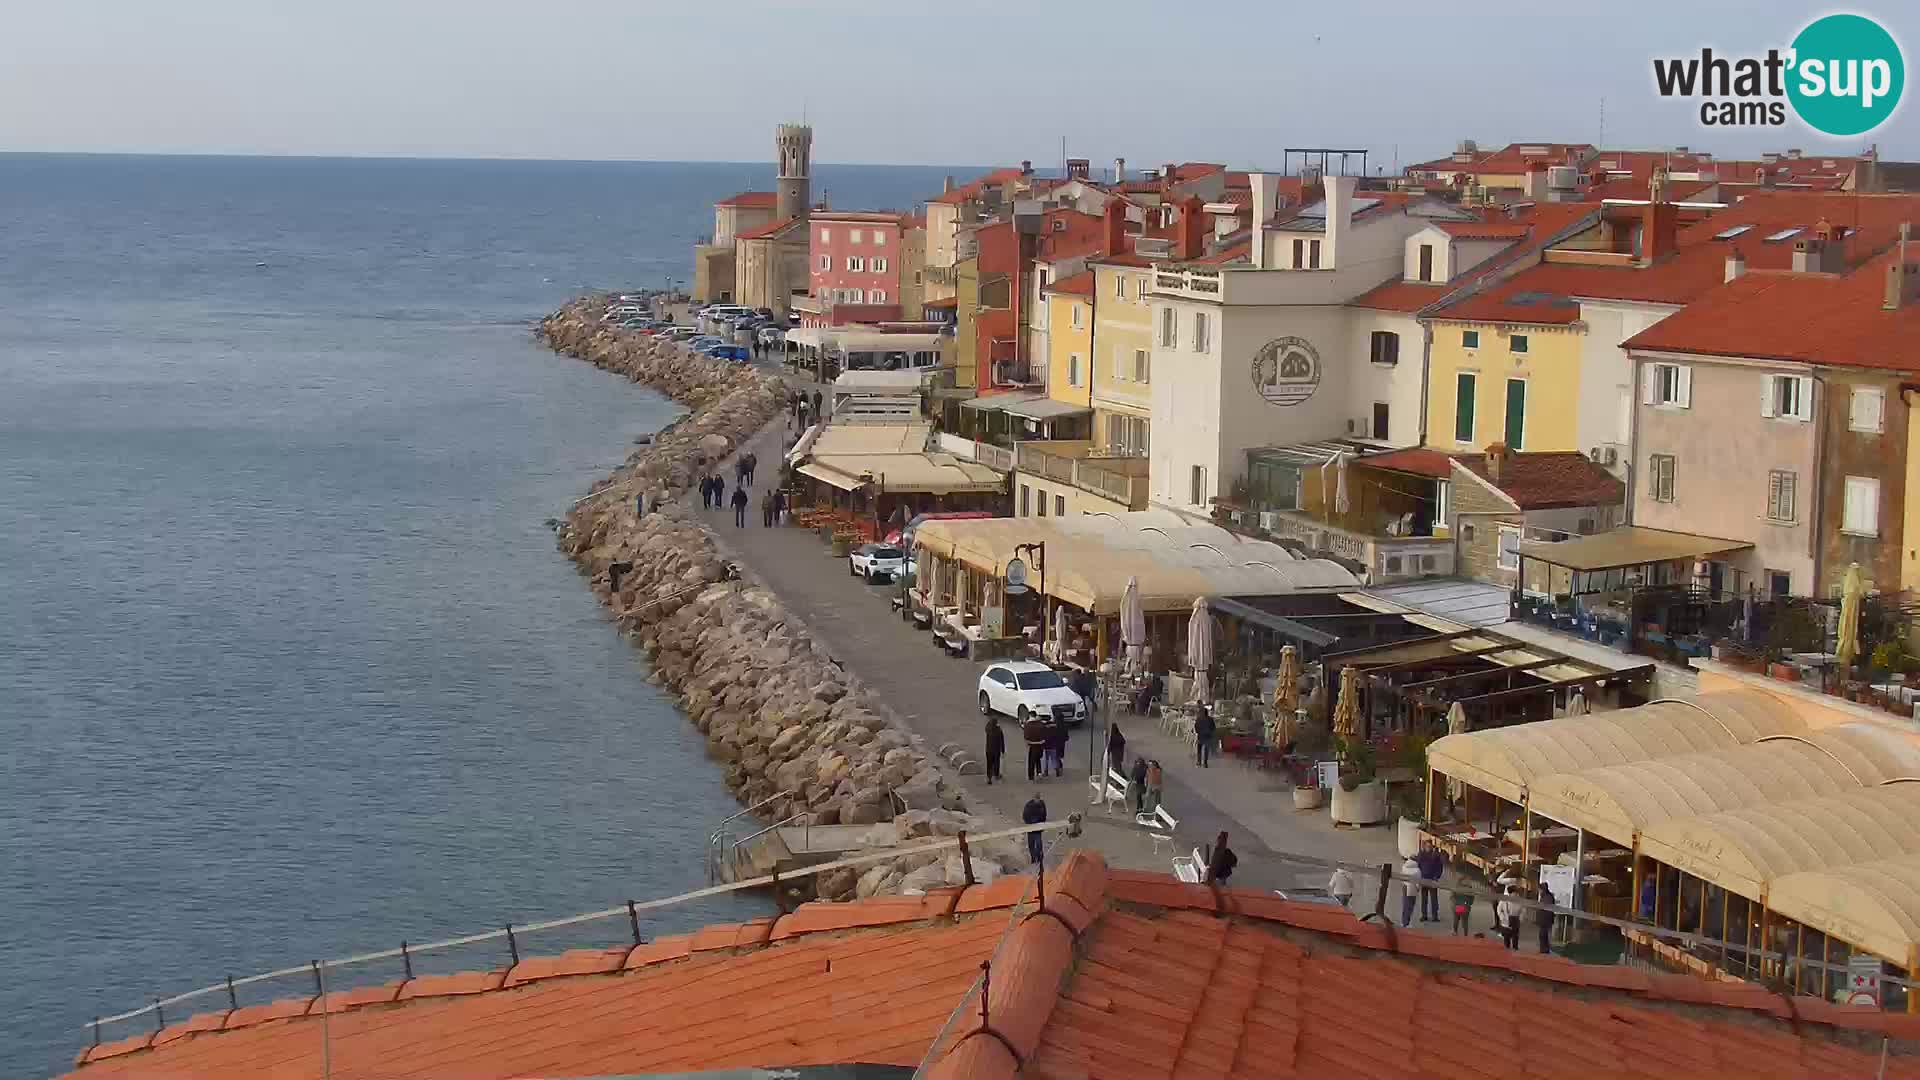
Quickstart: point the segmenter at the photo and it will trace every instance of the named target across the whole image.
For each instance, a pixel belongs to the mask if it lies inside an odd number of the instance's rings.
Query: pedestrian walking
[[[1005,748],[1005,733],[997,716],[988,716],[985,726],[985,745],[986,777],[987,783],[991,784],[1002,777],[1001,763]]]
[[[1164,771],[1156,758],[1149,762],[1146,780],[1146,795],[1143,813],[1156,813],[1163,801],[1164,783]]]
[[[1551,954],[1551,931],[1557,916],[1546,906],[1535,909],[1535,920],[1537,928],[1539,952],[1544,955]],[[1558,902],[1550,888],[1543,884],[1539,891],[1539,900],[1543,905],[1557,905]]]
[[[712,480],[711,476],[703,476],[699,482],[699,487],[704,509],[708,510],[712,508],[713,497]]]
[[[1420,887],[1417,883],[1420,876],[1420,869],[1416,860],[1410,857],[1404,860],[1395,883],[1401,897],[1401,924],[1403,928],[1410,926],[1415,908],[1415,903]]]
[[[776,523],[784,527],[788,522],[789,516],[788,497],[784,489],[778,489],[774,492]]]
[[[1469,932],[1470,915],[1475,898],[1463,885],[1456,886],[1451,896],[1453,917],[1452,932],[1458,936],[1466,936]]]
[[[1445,855],[1430,844],[1424,843],[1415,857],[1423,884],[1420,890],[1421,922],[1438,922],[1440,918],[1437,883],[1443,878],[1447,862]]]
[[[1109,725],[1106,749],[1106,768],[1112,771],[1117,771],[1122,768],[1125,762],[1125,752],[1126,738],[1117,725]]]
[[[734,511],[736,528],[743,528],[746,520],[746,511],[750,501],[745,487],[737,487],[732,498],[732,504]]]
[[[749,451],[744,459],[745,470],[744,475],[746,484],[750,487],[753,483],[754,474],[757,468],[757,454]]]
[[[1203,768],[1209,767],[1210,749],[1216,730],[1215,722],[1207,705],[1203,702],[1197,706],[1194,728],[1197,765]]]
[[[1078,669],[1068,681],[1069,686],[1080,699],[1090,722],[1094,713],[1094,701],[1097,683],[1092,673],[1085,669]]]
[[[1217,885],[1225,884],[1231,876],[1237,864],[1237,855],[1228,846],[1228,832],[1221,831],[1208,855],[1205,882]]]
[[[1067,724],[1055,718],[1050,729],[1049,750],[1053,774],[1057,777],[1064,776],[1064,763],[1070,730]]]
[[[1031,825],[1043,823],[1047,820],[1047,806],[1038,793],[1034,792],[1023,808],[1022,822]],[[1039,831],[1027,833],[1027,845],[1031,862],[1037,866],[1042,863],[1044,851],[1043,833]]]
[[[1353,876],[1344,866],[1337,866],[1329,878],[1328,891],[1335,901],[1345,908],[1350,906],[1355,887]]]
[[[814,390],[811,396],[811,406],[810,410],[811,414],[817,417],[822,415],[822,396],[819,390]]]
[[[761,509],[763,528],[770,528],[774,525],[775,517],[775,497],[773,491],[764,492],[761,498]]]
[[[1514,900],[1512,889],[1508,888],[1502,895],[1502,899],[1496,904],[1496,917],[1503,942],[1509,950],[1518,950],[1520,907]]]
[[[1029,715],[1022,727],[1023,740],[1027,747],[1028,757],[1027,778],[1031,781],[1036,781],[1041,778],[1043,771],[1043,756],[1047,740],[1045,723],[1039,716]]]
[[[1147,787],[1148,763],[1144,756],[1138,756],[1135,760],[1129,776],[1128,792],[1133,810],[1137,814],[1142,812]]]
[[[647,511],[646,502],[646,495],[644,491],[637,494],[635,500],[636,511],[637,517],[644,519]]]

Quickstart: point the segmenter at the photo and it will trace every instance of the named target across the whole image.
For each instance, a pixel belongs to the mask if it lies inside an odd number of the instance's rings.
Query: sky
[[[904,0],[740,0],[694,5],[643,0],[323,0],[0,0],[0,151],[104,152],[758,161],[771,157],[771,127],[803,116],[815,126],[815,161],[856,163],[1059,162],[1063,136],[1068,155],[1144,167],[1188,159],[1279,169],[1285,146],[1367,147],[1371,172],[1446,154],[1458,140],[1603,142],[1613,148],[1686,145],[1729,157],[1797,146],[1818,153],[1853,152],[1876,140],[1887,158],[1920,160],[1920,89],[1912,89],[1895,119],[1868,138],[1829,140],[1804,127],[1729,130],[1701,127],[1694,104],[1659,99],[1653,90],[1652,57],[1783,48],[1803,24],[1832,8],[1773,0],[1623,0],[1569,14],[1505,4],[1470,6],[1371,0],[1364,5],[1215,1],[1197,8],[1127,1],[1006,7]],[[1902,43],[1910,73],[1920,58],[1920,3],[1880,0],[1851,10],[1878,18]]]

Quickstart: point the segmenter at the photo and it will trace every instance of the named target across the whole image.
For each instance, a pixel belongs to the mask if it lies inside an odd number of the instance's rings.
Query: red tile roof
[[[1250,239],[1226,247],[1215,253],[1193,260],[1194,264],[1207,265],[1222,265],[1251,258],[1251,243]]]
[[[1009,167],[991,171],[965,184],[957,186],[951,190],[930,198],[929,202],[948,204],[959,204],[979,196],[988,188],[1009,184],[1025,175],[1019,167]]]
[[[1350,301],[1352,306],[1372,309],[1410,313],[1416,312],[1443,299],[1460,286],[1460,282],[1408,282],[1396,277]]]
[[[1136,254],[1131,252],[1116,254],[1106,254],[1093,261],[1103,265],[1120,266],[1136,268],[1146,268],[1152,266],[1152,261]]]
[[[802,223],[801,219],[796,217],[788,217],[770,223],[755,229],[736,234],[736,240],[751,240],[771,237]]]
[[[1521,238],[1527,236],[1533,227],[1525,221],[1491,221],[1469,222],[1441,221],[1436,223],[1437,227],[1456,239],[1481,240]]]
[[[347,1005],[327,1016],[331,1065],[335,1077],[457,1076],[471,1078],[601,1075],[843,1063],[915,1065],[932,1049],[931,1080],[1112,1078],[1609,1076],[1627,1077],[1875,1076],[1883,1035],[1894,1040],[1884,1075],[1914,1080],[1920,1069],[1907,1041],[1920,1035],[1920,1018],[1784,996],[1760,987],[1512,952],[1489,940],[1428,934],[1360,920],[1344,909],[1287,901],[1266,892],[1184,885],[1163,874],[1110,871],[1096,853],[1077,852],[1048,877],[1046,911],[1006,918],[1030,880],[843,904],[807,904],[791,916],[718,927],[637,948],[616,971],[602,950],[519,964],[505,987],[469,995]],[[321,1075],[320,1018],[299,998],[282,1019],[239,1024],[222,1012],[89,1051],[76,1076],[197,1080],[254,1075],[299,1080]],[[990,955],[987,1031],[969,989]],[[967,1006],[937,1047],[932,1042],[960,1006]]]
[[[1397,277],[1350,301],[1354,306],[1407,313],[1417,312],[1499,273],[1563,235],[1593,221],[1597,208],[1578,204],[1548,203],[1527,206],[1512,216],[1489,222],[1436,222],[1457,239],[1512,239],[1519,241],[1481,262],[1450,282],[1438,283],[1408,282]]]
[[[1453,458],[1457,463],[1503,493],[1522,510],[1529,510],[1617,505],[1625,499],[1625,488],[1621,481],[1577,451],[1560,452],[1512,452],[1506,456],[1497,482],[1490,477],[1485,454],[1462,454]]]
[[[1884,308],[1887,270],[1897,259],[1897,248],[1844,276],[1753,271],[1712,291],[1624,343],[1629,348],[1920,372],[1920,302],[1910,300],[1892,312]],[[1908,256],[1910,265],[1920,265],[1920,243],[1913,243]]]
[[[957,297],[946,298],[927,301],[922,305],[924,309],[938,309],[957,308]]]
[[[753,208],[772,209],[777,205],[777,196],[776,192],[754,191],[744,191],[719,201],[716,206],[736,206]]]
[[[1082,271],[1054,282],[1046,287],[1045,291],[1054,294],[1091,296],[1094,290],[1094,274],[1090,271]]]
[[[1453,458],[1447,453],[1429,448],[1410,448],[1376,455],[1369,455],[1355,460],[1356,465],[1441,479],[1451,478]]]

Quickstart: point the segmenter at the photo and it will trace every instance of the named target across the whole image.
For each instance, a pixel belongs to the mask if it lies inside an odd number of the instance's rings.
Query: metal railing
[[[527,935],[621,917],[628,919],[632,947],[645,944],[638,913],[742,891],[790,883],[827,872],[978,843],[1056,830],[1078,831],[1078,814],[1065,818],[977,835],[943,838],[913,847],[884,849],[797,869],[790,874],[768,875],[645,901],[628,900],[621,906],[517,926],[509,923],[498,929],[419,944],[403,942],[400,947],[317,961],[236,978],[230,976],[220,982],[156,1000],[145,1006],[109,1016],[97,1017],[81,1029],[91,1031],[98,1046],[103,1026],[154,1014],[157,1031],[165,1027],[165,1008],[204,997],[224,994],[230,1008],[239,1008],[237,990],[241,987],[299,976],[310,976],[315,980],[316,1000],[322,1000],[328,972],[396,959],[402,961],[407,979],[413,979],[412,961],[416,957],[472,944],[505,939],[512,964],[520,962],[519,941]]]
[[[1016,443],[1016,460],[1021,471],[1040,475],[1069,483],[1073,482],[1075,462],[1073,458],[1049,452],[1031,443]]]
[[[733,842],[728,857],[728,866],[734,874],[740,873],[742,860],[746,855],[746,846],[763,836],[790,825],[804,815],[805,811],[792,814],[780,821],[762,828]],[[810,822],[807,827],[810,838]]]
[[[709,835],[707,844],[706,865],[709,883],[719,881],[721,851],[734,843],[732,823],[779,799],[793,797],[796,793],[790,790],[780,792],[759,801],[723,819]]]

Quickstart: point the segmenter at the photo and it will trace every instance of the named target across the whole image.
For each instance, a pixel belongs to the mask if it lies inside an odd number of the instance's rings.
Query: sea
[[[705,837],[736,806],[696,732],[649,681],[644,656],[619,638],[555,542],[548,523],[678,408],[662,397],[537,346],[529,331],[541,315],[586,289],[683,286],[718,197],[773,186],[771,164],[0,155],[0,1077],[55,1075],[91,1040],[90,1021],[223,979],[667,896],[705,886]],[[844,207],[909,209],[941,188],[942,167],[816,166],[813,188]],[[733,895],[645,914],[647,937],[760,913],[766,901]],[[626,917],[515,939],[526,955],[630,941]],[[500,966],[508,945],[497,941],[412,958],[416,974]],[[313,992],[306,972],[238,990],[240,1005]],[[329,989],[401,977],[399,960],[329,972]],[[228,1004],[225,991],[168,1009],[167,1021]],[[104,1041],[151,1029],[152,1015],[105,1026]]]

